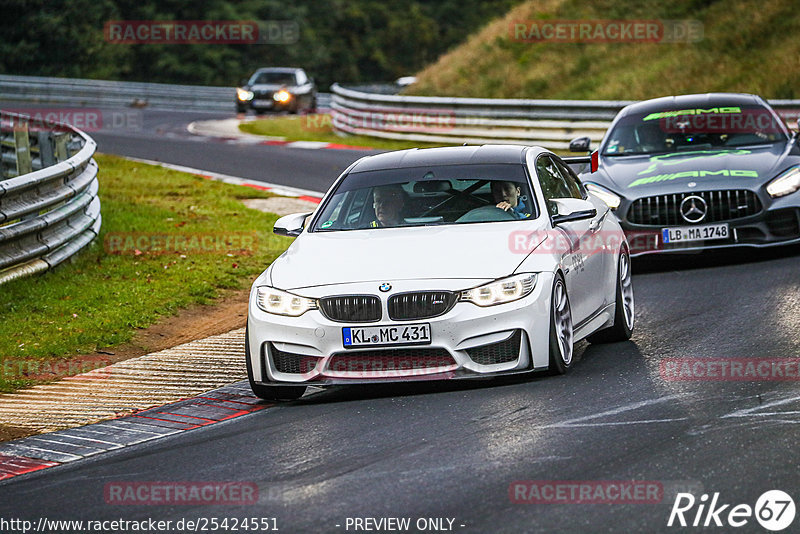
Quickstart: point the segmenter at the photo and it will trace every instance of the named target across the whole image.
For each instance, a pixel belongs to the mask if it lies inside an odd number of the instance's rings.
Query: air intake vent
[[[375,322],[381,320],[381,303],[379,297],[372,295],[351,295],[347,296],[339,296],[327,297],[320,299],[320,307],[323,314],[332,321],[353,323],[358,322]]]
[[[271,352],[274,368],[281,373],[298,374],[303,374],[314,370],[320,358],[281,351],[271,344]]]
[[[447,350],[442,348],[417,348],[413,349],[395,349],[373,350],[335,354],[329,361],[325,372],[338,373],[354,373],[363,375],[380,376],[384,374],[401,374],[405,371],[432,369],[454,365],[455,361]]]
[[[435,317],[443,314],[450,310],[456,301],[456,294],[448,291],[427,291],[423,292],[416,292],[396,294],[389,298],[388,305],[388,309],[389,317],[393,320],[414,320],[425,319]]]
[[[504,341],[467,349],[466,350],[469,356],[474,362],[483,365],[489,365],[514,361],[518,358],[520,349],[521,331],[517,330]]]

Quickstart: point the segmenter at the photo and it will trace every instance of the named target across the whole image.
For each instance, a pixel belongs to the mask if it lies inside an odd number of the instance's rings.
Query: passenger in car
[[[373,191],[373,207],[377,219],[370,222],[370,227],[393,227],[404,223],[401,213],[406,202],[406,193],[399,184],[391,184],[389,185],[376,187]]]
[[[511,214],[516,218],[521,219],[528,218],[530,213],[521,198],[521,190],[518,183],[507,181],[491,181],[491,188],[492,194],[496,203],[496,207],[505,211]]]

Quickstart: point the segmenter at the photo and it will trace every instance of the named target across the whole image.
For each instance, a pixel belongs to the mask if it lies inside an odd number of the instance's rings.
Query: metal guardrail
[[[495,99],[408,96],[375,93],[334,84],[331,108],[333,128],[342,133],[418,142],[447,143],[494,143],[535,144],[558,150],[567,149],[572,138],[588,136],[594,146],[599,144],[612,120],[620,109],[636,101],[598,101]],[[800,100],[774,100],[769,102],[785,119],[800,110]]]
[[[97,165],[92,158],[97,144],[83,132],[62,124],[35,125],[31,129],[28,117],[0,111],[0,250],[0,284],[24,276],[52,268],[72,256],[97,236],[101,225],[100,202],[98,195]]]
[[[163,110],[178,110],[235,112],[235,87],[180,85],[153,83],[25,76],[0,75],[0,99],[7,101],[18,101],[30,103],[48,103],[103,107],[144,107]],[[327,108],[330,104],[330,93],[318,93],[318,107]]]

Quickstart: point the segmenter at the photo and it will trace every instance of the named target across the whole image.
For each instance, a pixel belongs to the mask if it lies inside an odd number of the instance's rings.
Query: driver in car
[[[497,202],[496,207],[509,213],[518,219],[528,218],[530,214],[521,198],[521,189],[517,183],[508,181],[491,181],[491,189],[495,202]]]
[[[389,185],[376,187],[373,191],[373,207],[377,219],[370,222],[370,227],[392,227],[401,225],[404,221],[401,215],[402,210],[405,203],[405,192],[399,184],[393,184]]]

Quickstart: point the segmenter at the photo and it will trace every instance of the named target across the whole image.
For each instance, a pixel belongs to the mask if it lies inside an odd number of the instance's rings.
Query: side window
[[[344,222],[347,228],[352,228],[360,226],[364,219],[371,218],[372,214],[371,205],[367,206],[367,201],[370,196],[370,191],[366,188],[353,191],[347,193],[351,197],[345,201],[346,206],[349,202]]]
[[[548,212],[552,215],[557,215],[557,206],[550,201],[555,198],[569,198],[573,196],[572,192],[558,168],[549,156],[540,156],[536,162],[536,169],[547,205]]]
[[[582,199],[586,198],[586,192],[582,184],[575,173],[566,165],[562,161],[555,160],[557,165],[567,184],[573,197],[576,198]]]

